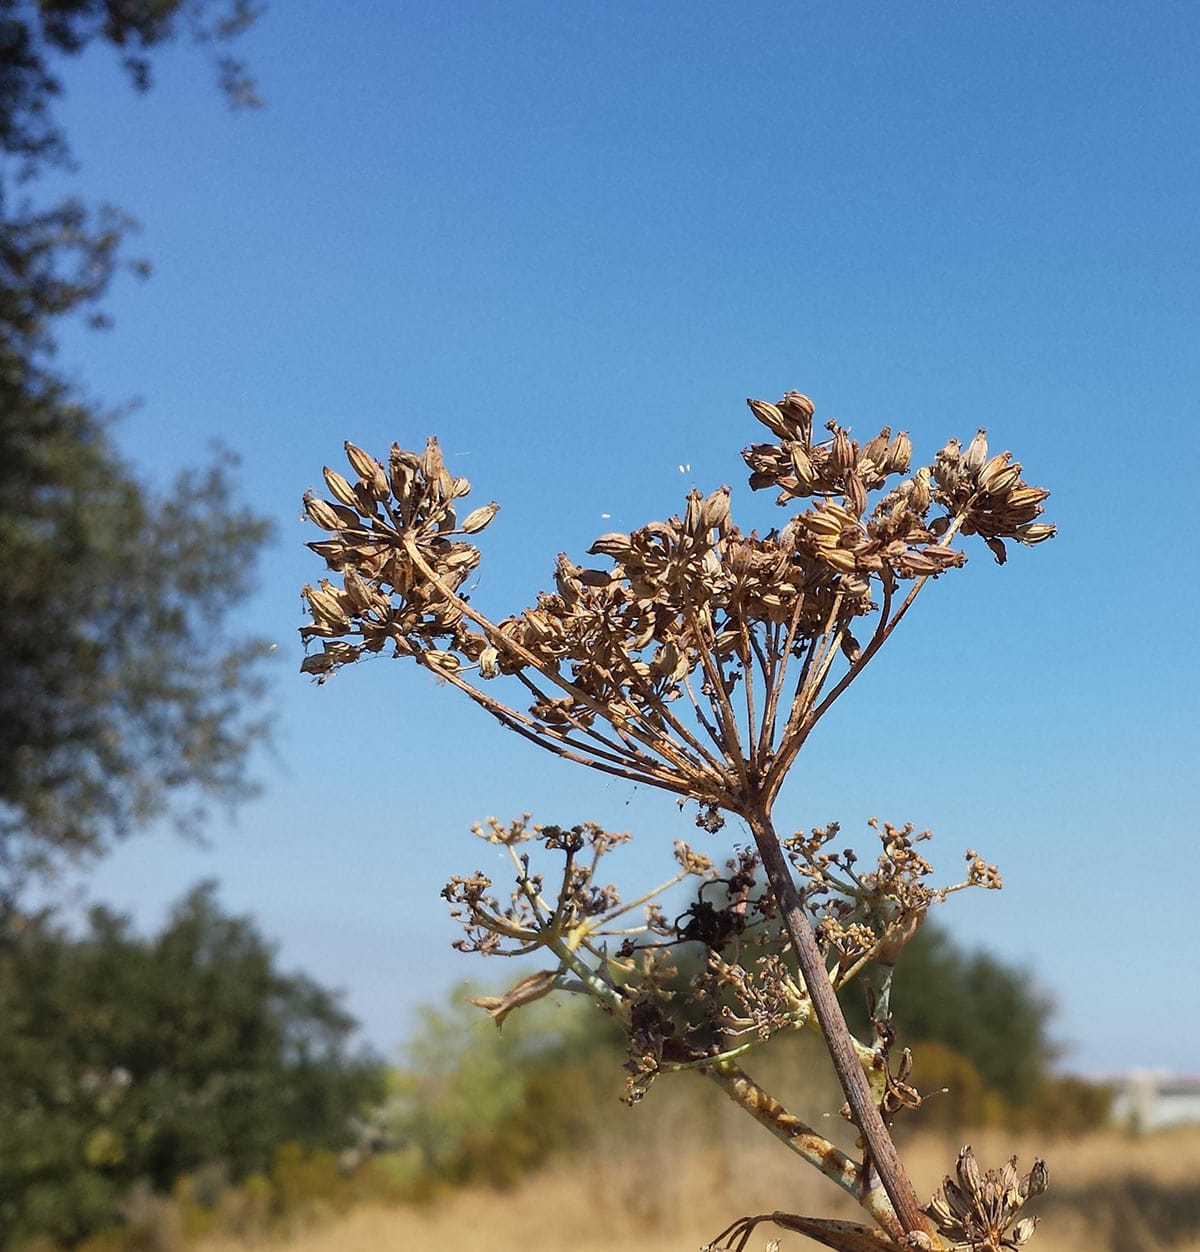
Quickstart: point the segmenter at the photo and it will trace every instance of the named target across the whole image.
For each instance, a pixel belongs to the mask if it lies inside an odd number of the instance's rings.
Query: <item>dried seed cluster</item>
[[[887,428],[861,446],[844,427],[829,422],[827,439],[814,437],[812,401],[792,391],[776,405],[751,399],[750,410],[779,440],[745,450],[753,488],[775,487],[780,505],[812,501],[770,534],[743,533],[731,519],[729,489],[689,494],[683,516],[600,537],[588,551],[611,562],[601,569],[558,557],[553,588],[520,613],[494,623],[474,609],[461,589],[481,558],[472,539],[493,520],[496,503],[456,516],[471,484],[448,473],[435,439],[420,457],[393,444],[386,466],[349,442],[345,448],[356,482],[326,467],[324,477],[333,501],[306,495],[305,514],[330,537],[309,545],[339,577],[302,589],[312,619],[300,635],[322,645],[301,667],[323,680],[341,666],[389,647],[440,674],[511,728],[566,757],[695,799],[712,814],[770,802],[811,726],[895,627],[926,580],[964,563],[954,536],[980,534],[1002,561],[1005,541],[1039,544],[1055,527],[1035,521],[1048,492],[1027,485],[1008,452],[990,456],[982,431],[964,451],[955,440],[909,477],[911,443]],[[855,619],[876,615],[875,631],[861,644],[852,631]],[[491,682],[507,675],[517,686]]]
[[[955,1178],[946,1177],[940,1192],[935,1195],[925,1210],[953,1249],[974,1252],[999,1252],[1020,1247],[1029,1241],[1037,1224],[1036,1217],[1018,1218],[1027,1199],[1046,1191],[1047,1171],[1044,1161],[1036,1160],[1029,1174],[1018,1176],[1015,1156],[999,1170],[980,1171],[969,1145],[963,1147],[958,1158]]]
[[[520,981],[503,996],[476,1001],[500,1024],[512,1009],[557,989],[589,993],[625,1028],[629,1039],[629,1099],[638,1100],[659,1073],[761,1045],[778,1033],[818,1027],[804,981],[793,967],[775,902],[754,849],[740,847],[720,865],[682,841],[675,842],[676,875],[627,906],[614,886],[598,879],[600,860],[630,839],[589,822],[570,828],[536,825],[527,814],[507,825],[492,817],[472,828],[478,838],[508,850],[516,872],[514,889],[504,903],[493,893],[493,880],[482,872],[454,877],[442,893],[466,935],[454,945],[463,951],[524,957],[540,951],[555,958],[555,967]],[[894,1074],[888,1061],[893,1042],[887,1004],[892,967],[931,906],[957,889],[998,884],[998,873],[980,876],[976,854],[969,853],[967,877],[950,887],[930,887],[931,864],[914,848],[930,834],[872,820],[870,825],[882,848],[872,871],[859,873],[853,851],[829,852],[824,849],[840,832],[836,824],[787,840],[788,851],[807,883],[806,896],[828,977],[839,990],[868,970],[874,979],[868,996],[875,1008],[876,1039],[858,1047],[885,1115],[920,1106],[920,1095],[906,1082],[912,1061],[905,1051]],[[695,884],[692,903],[672,919],[661,908],[663,894],[689,878]],[[551,878],[530,865],[539,844],[538,860],[561,860]],[[686,967],[696,971],[684,980],[678,972]]]

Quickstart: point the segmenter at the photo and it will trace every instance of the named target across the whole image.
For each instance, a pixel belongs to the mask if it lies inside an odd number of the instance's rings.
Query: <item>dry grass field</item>
[[[653,1134],[647,1139],[614,1143],[611,1148],[534,1177],[510,1192],[464,1190],[426,1208],[366,1208],[313,1224],[276,1248],[291,1252],[558,1252],[694,1252],[736,1216],[781,1208],[810,1215],[855,1216],[836,1190],[767,1139],[751,1147]],[[1039,1150],[1050,1163],[1051,1189],[1041,1206],[1042,1225],[1030,1248],[1049,1252],[1200,1252],[1200,1128],[1136,1139],[1108,1133],[1057,1142],[1015,1142],[1010,1135],[972,1135],[977,1155],[985,1165],[998,1165],[1016,1150],[1025,1166]],[[922,1196],[930,1194],[954,1158],[956,1143],[923,1137],[910,1143],[905,1153]],[[817,1246],[764,1225],[749,1245],[756,1252],[780,1232],[784,1251]],[[245,1245],[214,1240],[201,1245],[200,1252],[245,1252]]]

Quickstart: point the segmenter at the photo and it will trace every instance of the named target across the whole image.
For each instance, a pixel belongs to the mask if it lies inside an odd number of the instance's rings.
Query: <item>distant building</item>
[[[1139,1131],[1150,1131],[1177,1125],[1200,1122],[1200,1076],[1186,1076],[1153,1071],[1135,1071],[1113,1082],[1116,1093],[1112,1108],[1112,1116],[1117,1123]]]

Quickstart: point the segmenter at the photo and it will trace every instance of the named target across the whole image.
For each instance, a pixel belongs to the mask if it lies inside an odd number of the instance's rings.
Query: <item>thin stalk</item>
[[[747,730],[746,756],[749,761],[754,762],[758,757],[757,727],[755,713],[754,685],[751,644],[752,636],[746,624],[745,618],[739,615],[739,624],[741,640],[741,650],[740,657],[743,668],[743,685],[747,716],[746,726]]]
[[[426,665],[430,672],[464,692],[470,699],[484,708],[505,726],[542,748],[566,759],[627,780],[643,783],[689,797],[693,794],[695,783],[687,777],[673,774],[647,756],[643,758],[646,765],[637,768],[619,763],[630,760],[630,755],[619,756],[607,753],[593,746],[572,741],[566,732],[552,727],[530,722],[508,706],[492,699],[450,671],[443,671],[432,665]]]
[[[631,688],[636,689],[654,710],[655,717],[661,718],[663,724],[678,735],[685,745],[691,748],[703,765],[710,769],[714,777],[720,777],[720,763],[688,729],[672,713],[666,703],[651,690],[638,674],[624,648],[618,644],[616,649]],[[645,719],[652,727],[654,719]],[[645,718],[640,709],[637,714]]]
[[[892,574],[884,584],[885,601],[881,611],[880,625],[859,658],[820,704],[812,712],[806,731],[810,729],[890,636],[911,607],[917,596],[933,575],[925,574],[917,579],[893,617],[889,621],[888,614],[893,591]],[[949,548],[976,497],[973,496],[964,510],[955,516],[935,546],[939,548]]]
[[[781,914],[843,1092],[846,1096],[854,1122],[905,1233],[920,1231],[934,1233],[929,1219],[922,1213],[914,1190],[873,1097],[856,1048],[822,959],[814,932],[803,906],[769,814],[763,810],[744,814],[754,836],[762,862]]]
[[[561,676],[517,641],[503,634],[497,625],[481,614],[467,601],[446,585],[422,554],[417,545],[410,537],[404,540],[406,554],[419,571],[465,616],[476,624],[494,647],[513,654],[555,686],[592,711],[595,716],[611,725],[611,712],[603,702]],[[652,751],[660,751],[654,742],[658,737],[640,729],[636,723],[627,727],[627,733]]]
[[[712,646],[716,638],[706,613],[702,619],[689,598],[684,606],[689,625],[696,639],[701,662],[707,682],[713,694],[708,699],[717,722],[725,753],[736,768],[744,795],[749,793],[749,783],[746,767],[746,760],[738,730],[737,719],[726,691],[720,662]],[[709,627],[707,640],[702,635],[701,620]]]
[[[764,746],[765,753],[769,754],[773,743],[780,696],[784,686],[786,674],[805,602],[805,593],[801,590],[798,594],[781,648],[772,651],[772,662],[777,661],[768,683],[768,699],[764,711],[760,741]],[[800,686],[802,685],[807,666],[807,660],[801,670]]]

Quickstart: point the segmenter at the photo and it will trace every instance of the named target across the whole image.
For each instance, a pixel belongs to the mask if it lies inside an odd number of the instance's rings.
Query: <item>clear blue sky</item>
[[[137,98],[105,55],[72,66],[61,112],[82,163],[75,186],[134,211],[156,276],[117,285],[112,333],[70,333],[62,357],[100,397],[143,401],[119,428],[126,454],[158,485],[219,439],[241,454],[244,493],[280,525],[244,624],[276,640],[277,755],[262,760],[263,799],[210,827],[207,851],[153,833],[131,842],[87,879],[87,889],[152,926],[193,880],[216,876],[229,909],[254,912],[289,964],[341,988],[370,1039],[387,1051],[403,1037],[415,1008],[465,973],[505,978],[455,955],[439,889],[451,872],[497,867],[467,827],[489,813],[569,823],[591,817],[639,836],[613,873],[632,889],[666,875],[672,839],[696,833],[672,802],[541,755],[399,661],[359,666],[318,691],[299,675],[300,584],[319,575],[298,500],[349,438],[375,451],[438,434],[452,466],[504,509],[488,533],[479,600],[500,613],[527,603],[563,548],[580,557],[593,536],[676,511],[687,488],[735,484],[735,512],[749,497],[738,449],[760,436],[742,401],[798,388],[866,438],[884,422],[910,431],[919,454],[983,425],[1047,487],[1061,538],[997,568],[985,550],[936,587],[806,750],[778,816],[792,828],[839,818],[851,833],[871,815],[932,826],[948,875],[969,845],[1001,864],[1007,890],[958,900],[943,913],[962,939],[1022,963],[1055,999],[1069,1066],[1090,1072],[1143,1065],[1198,1069],[1196,732],[1196,572],[1174,546],[1194,531],[1200,385],[1200,12],[1193,3],[560,4],[348,5],[278,0],[244,43],[267,105],[260,113],[229,114],[201,57],[184,48],[163,58],[152,94]]]

